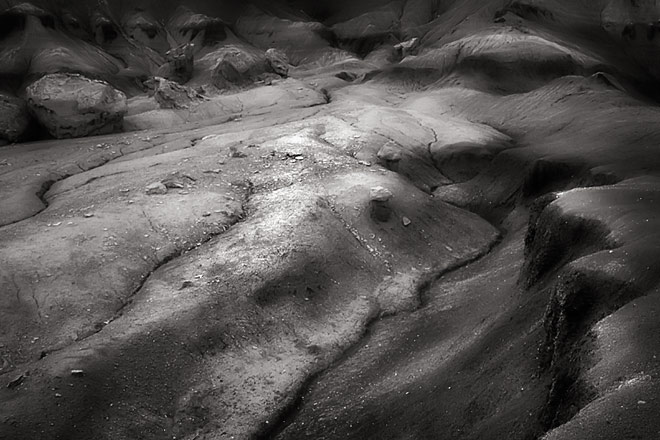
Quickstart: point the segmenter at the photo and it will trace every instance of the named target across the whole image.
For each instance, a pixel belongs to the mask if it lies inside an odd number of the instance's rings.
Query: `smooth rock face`
[[[29,124],[29,116],[26,104],[20,99],[6,95],[0,93],[0,138],[12,142],[17,141],[25,131]]]
[[[56,138],[70,138],[115,132],[119,130],[124,116],[127,111],[127,103],[125,94],[115,89],[105,82],[86,78],[80,75],[72,74],[52,74],[44,77],[27,88],[28,105],[31,111],[42,125]]]

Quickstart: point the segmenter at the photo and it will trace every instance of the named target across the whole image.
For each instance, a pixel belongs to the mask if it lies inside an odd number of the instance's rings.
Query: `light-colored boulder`
[[[92,80],[77,74],[52,74],[45,76],[28,87],[26,91],[30,110],[41,124],[56,138],[70,138],[109,133],[120,130],[123,118],[127,111],[127,102],[125,94],[115,89],[104,81]]]

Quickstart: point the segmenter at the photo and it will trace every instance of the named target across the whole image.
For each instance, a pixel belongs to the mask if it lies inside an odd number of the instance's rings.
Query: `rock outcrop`
[[[227,38],[226,25],[221,18],[212,17],[202,14],[196,13],[184,6],[180,6],[169,21],[167,27],[173,37],[181,44],[192,42],[203,45],[211,45],[223,41]]]
[[[28,127],[30,120],[26,104],[20,99],[3,94],[0,94],[0,140],[4,140],[14,142],[20,139]]]
[[[202,99],[196,91],[172,81],[160,77],[156,77],[148,82],[150,87],[153,87],[153,96],[160,108],[167,109],[178,109],[187,108],[192,104],[199,103]]]
[[[119,130],[124,116],[127,110],[126,96],[122,93],[103,81],[89,79],[81,75],[73,74],[52,74],[42,78],[27,88],[28,105],[31,111],[37,119],[48,131],[51,135],[57,138],[72,138],[114,132]]]
[[[237,86],[247,86],[255,81],[266,72],[267,66],[265,57],[257,55],[237,46],[226,46],[219,54],[219,61],[213,73],[212,79],[213,85],[222,90],[228,89]]]
[[[181,84],[184,84],[192,78],[194,67],[194,44],[188,43],[178,47],[174,48],[165,53],[166,63],[158,70],[158,75],[170,80],[175,81]]]
[[[277,74],[283,77],[287,77],[289,72],[289,61],[285,53],[277,49],[271,48],[266,51],[266,58],[272,71]]]

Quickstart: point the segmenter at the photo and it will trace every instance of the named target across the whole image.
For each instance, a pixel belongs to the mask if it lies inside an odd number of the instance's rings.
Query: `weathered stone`
[[[104,81],[92,80],[77,74],[51,74],[44,77],[34,83],[27,88],[27,95],[29,108],[43,126],[56,138],[70,138],[109,133],[121,130],[123,118],[127,111],[127,102],[125,94],[115,89]]]
[[[266,51],[266,58],[272,70],[277,74],[283,77],[287,77],[289,70],[289,62],[287,57],[284,52],[273,48],[271,48]]]
[[[153,94],[154,98],[163,109],[180,109],[189,108],[191,105],[202,101],[202,97],[194,90],[163,78],[156,77],[145,82],[146,85],[153,88]]]
[[[391,142],[388,142],[378,151],[377,156],[380,161],[390,170],[396,171],[398,165],[402,158],[401,149]]]
[[[420,40],[416,37],[409,40],[396,44],[394,47],[402,58],[411,55],[416,55],[418,49],[420,45]]]
[[[388,202],[390,201],[393,196],[392,192],[388,189],[381,186],[371,188],[370,193],[371,216],[375,221],[382,222],[388,221],[391,215],[391,209]]]
[[[192,78],[194,67],[194,44],[190,43],[170,50],[166,53],[166,63],[158,69],[157,75],[179,83],[184,84]]]
[[[167,194],[168,190],[168,189],[164,183],[160,182],[156,182],[151,184],[146,187],[146,193],[149,195],[162,195]]]
[[[235,85],[241,86],[249,84],[257,80],[259,76],[265,73],[266,69],[266,63],[264,59],[235,46],[227,46],[220,54],[219,61],[212,75],[212,81],[214,85],[220,89],[225,89]]]
[[[371,188],[370,193],[370,200],[378,202],[386,202],[390,200],[393,196],[392,192],[388,189],[381,186]]]
[[[26,104],[20,99],[2,94],[0,94],[0,138],[12,142],[16,141],[23,135],[29,124],[29,116]]]

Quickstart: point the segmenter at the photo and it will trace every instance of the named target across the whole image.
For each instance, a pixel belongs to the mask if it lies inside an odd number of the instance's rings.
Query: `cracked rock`
[[[106,82],[98,80],[92,80],[77,74],[52,74],[45,76],[28,87],[26,91],[29,109],[43,126],[56,138],[71,138],[103,134],[119,131],[122,127],[122,122],[127,110],[127,99],[124,93],[115,89]]]

